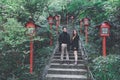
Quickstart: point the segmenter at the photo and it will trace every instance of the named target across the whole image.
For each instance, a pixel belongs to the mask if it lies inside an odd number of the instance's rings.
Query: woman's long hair
[[[73,30],[72,35],[72,37],[75,36],[74,31],[76,31],[76,36],[78,36],[78,34],[77,30]]]

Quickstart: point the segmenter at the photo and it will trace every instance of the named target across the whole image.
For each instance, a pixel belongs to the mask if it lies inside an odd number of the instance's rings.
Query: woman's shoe
[[[77,65],[77,61],[76,60],[74,64]]]

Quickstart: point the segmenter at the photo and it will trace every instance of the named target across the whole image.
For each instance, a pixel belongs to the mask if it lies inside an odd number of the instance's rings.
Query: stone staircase
[[[56,51],[55,52],[50,63],[47,73],[45,77],[45,80],[91,80],[87,78],[87,72],[88,74],[86,67],[84,63],[84,60],[83,60],[80,52],[78,52],[78,64],[76,65],[74,65],[74,55],[72,51],[69,52],[69,56],[70,60],[69,59],[69,63],[68,65],[66,61],[63,62],[65,63],[61,64],[59,63],[61,63],[60,56],[60,52]],[[65,60],[65,56],[64,59]]]

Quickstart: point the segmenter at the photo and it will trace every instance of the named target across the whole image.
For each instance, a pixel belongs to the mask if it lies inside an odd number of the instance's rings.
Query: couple
[[[68,52],[70,49],[70,45],[72,49],[74,54],[75,59],[75,63],[74,63],[76,66],[78,59],[78,55],[77,55],[79,44],[79,37],[76,30],[73,30],[72,37],[70,41],[70,36],[67,32],[67,28],[65,27],[62,28],[63,32],[59,35],[58,42],[59,40],[59,49],[61,52],[61,60],[63,64],[63,61],[64,53],[66,53],[66,59],[68,64],[69,64],[68,60],[69,62],[69,56]]]

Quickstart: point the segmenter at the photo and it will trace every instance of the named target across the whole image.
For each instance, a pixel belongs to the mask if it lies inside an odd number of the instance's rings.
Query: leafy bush
[[[50,45],[45,43],[49,41],[46,40],[47,37],[45,37],[35,36],[34,41],[34,62],[33,60],[34,65],[33,70],[33,74],[30,74],[29,71],[29,44],[29,36],[28,38],[25,34],[25,30],[26,30],[16,19],[12,18],[8,18],[6,23],[3,26],[3,30],[0,31],[0,37],[1,35],[0,42],[0,74],[0,80],[38,80],[39,76],[41,75],[44,68],[52,52],[53,47],[48,47],[48,45]],[[43,44],[45,45],[40,45]]]
[[[94,76],[96,79],[97,80],[119,80],[120,78],[119,73],[120,75],[120,56],[118,55],[109,55],[106,57],[102,57],[102,56],[97,58],[93,60],[93,66],[92,67]]]
[[[50,57],[52,53],[53,49],[53,47],[43,47],[45,48],[38,49],[37,48],[35,52],[34,50],[34,71],[39,74],[40,78],[41,77],[46,64],[47,64]]]
[[[19,23],[14,19],[12,18],[8,18],[7,21],[4,26],[4,31],[2,36],[4,40],[4,43],[9,44],[13,47],[14,47],[19,44],[22,44],[25,40],[26,42],[26,38],[27,39],[25,35],[25,31],[26,29]]]

